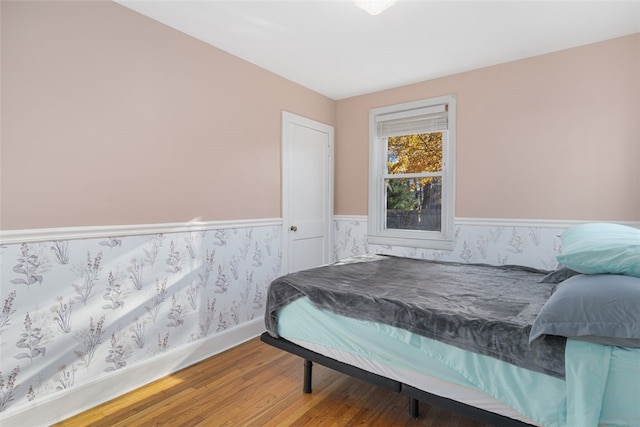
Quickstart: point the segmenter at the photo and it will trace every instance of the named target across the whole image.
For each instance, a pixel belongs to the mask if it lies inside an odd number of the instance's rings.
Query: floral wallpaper
[[[433,250],[395,246],[373,245],[367,243],[367,221],[355,219],[338,220],[334,221],[334,258],[338,259],[361,254],[386,254],[406,257],[468,263],[478,263],[496,265],[516,264],[552,271],[557,265],[555,258],[560,249],[560,235],[564,229],[556,227],[520,226],[503,226],[475,224],[460,224],[455,226],[455,245],[453,251]]]
[[[251,227],[136,236],[13,244],[0,246],[0,407],[0,414],[9,408],[78,386],[96,378],[151,358],[158,354],[263,316],[266,287],[280,272],[280,226]]]

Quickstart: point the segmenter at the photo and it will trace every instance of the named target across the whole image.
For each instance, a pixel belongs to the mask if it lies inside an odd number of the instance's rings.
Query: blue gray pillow
[[[543,335],[556,335],[600,344],[627,347],[640,347],[640,278],[622,275],[608,274],[585,275],[581,274],[569,278],[558,284],[556,290],[542,308],[532,326],[529,341],[532,342]]]

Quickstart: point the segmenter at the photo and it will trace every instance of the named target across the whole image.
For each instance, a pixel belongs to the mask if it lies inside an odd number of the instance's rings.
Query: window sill
[[[424,249],[443,250],[452,251],[454,248],[454,241],[449,239],[441,238],[443,239],[429,238],[411,238],[397,237],[373,235],[368,235],[368,243],[373,244],[391,246],[397,246],[419,248]]]

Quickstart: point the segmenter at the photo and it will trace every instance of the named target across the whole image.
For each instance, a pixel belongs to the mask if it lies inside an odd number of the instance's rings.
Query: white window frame
[[[453,250],[454,244],[455,184],[456,109],[456,95],[447,95],[418,101],[377,108],[370,110],[369,121],[369,133],[370,137],[369,158],[368,242],[373,244],[422,248],[441,250]],[[447,129],[443,136],[442,204],[441,215],[441,231],[429,231],[386,228],[386,196],[385,179],[387,172],[387,140],[378,135],[377,121],[382,116],[390,117],[415,116],[418,110],[446,105],[448,122]]]

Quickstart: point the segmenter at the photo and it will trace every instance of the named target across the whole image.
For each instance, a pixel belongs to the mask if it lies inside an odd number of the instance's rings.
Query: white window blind
[[[444,131],[448,129],[448,109],[446,104],[423,108],[421,108],[389,114],[385,114],[376,116],[377,135],[382,138],[431,132]]]

